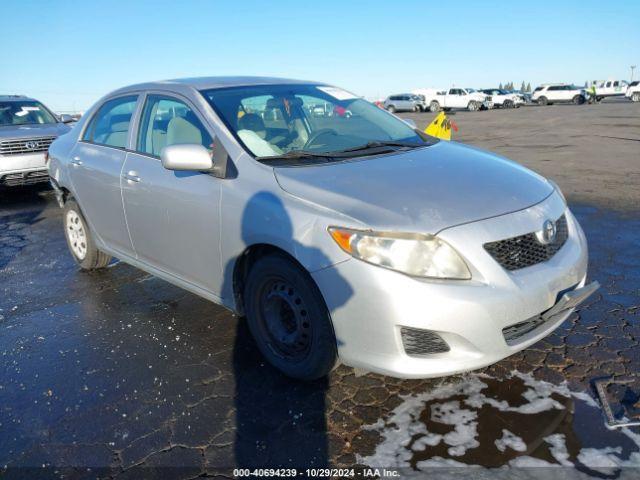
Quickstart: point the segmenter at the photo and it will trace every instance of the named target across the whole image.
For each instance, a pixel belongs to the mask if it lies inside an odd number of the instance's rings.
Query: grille
[[[28,138],[16,140],[0,141],[0,155],[12,155],[45,152],[56,137],[38,137],[36,138]]]
[[[502,330],[503,335],[507,344],[511,346],[518,343],[518,339],[542,325],[546,320],[540,316],[536,316],[525,321],[507,327]]]
[[[566,218],[563,214],[556,222],[556,235],[554,240],[550,243],[544,244],[539,241],[535,233],[531,233],[499,241],[484,244],[485,250],[502,266],[506,269],[511,271],[516,270],[537,264],[548,260],[552,257],[559,251],[566,241],[568,237],[568,231]]]
[[[448,352],[450,349],[446,342],[436,333],[431,331],[406,327],[401,327],[401,335],[404,349],[408,356],[422,356]]]
[[[8,174],[0,178],[0,185],[11,186],[31,185],[34,184],[48,181],[49,178],[47,170],[36,171],[23,173],[16,173]]]

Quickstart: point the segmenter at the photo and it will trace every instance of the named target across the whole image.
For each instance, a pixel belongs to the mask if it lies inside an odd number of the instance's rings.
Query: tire
[[[470,101],[467,107],[468,110],[471,111],[475,111],[479,110],[480,106],[479,106],[478,102],[474,101]]]
[[[289,377],[309,381],[323,377],[331,371],[337,362],[337,353],[336,340],[329,312],[322,296],[316,285],[306,271],[291,260],[281,255],[269,255],[258,260],[251,269],[248,275],[244,292],[245,312],[249,328],[262,354],[273,366]]]
[[[584,97],[581,95],[575,95],[572,100],[572,103],[576,105],[580,105],[584,103]]]
[[[631,99],[634,102],[640,102],[640,92],[637,92],[632,94]]]
[[[514,102],[510,100],[505,100],[503,103],[502,107],[506,109],[509,109],[514,108]]]
[[[440,105],[437,101],[433,100],[435,101],[430,102],[429,107],[429,111],[433,113],[435,113],[439,111],[440,109]]]
[[[547,97],[541,96],[538,100],[538,104],[541,105],[545,106],[549,104]]]
[[[63,212],[63,221],[65,236],[69,250],[76,263],[84,270],[94,270],[106,267],[110,262],[112,257],[105,253],[97,249],[92,234],[84,217],[76,201],[71,198],[65,203]]]
[[[395,113],[396,111],[396,110],[395,106],[391,105],[390,104],[387,108],[387,111],[391,113]]]

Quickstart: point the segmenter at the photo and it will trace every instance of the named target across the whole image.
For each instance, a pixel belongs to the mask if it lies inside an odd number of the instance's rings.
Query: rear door
[[[563,87],[559,86],[551,86],[547,89],[545,97],[546,96],[550,101],[558,100],[562,99],[561,91],[559,90]]]
[[[452,108],[464,108],[467,106],[462,95],[462,90],[457,88],[451,88],[448,93],[446,102],[446,106]]]
[[[89,122],[73,150],[69,169],[75,197],[94,234],[105,244],[116,252],[134,255],[125,220],[120,189],[121,172],[126,158],[133,115],[137,107],[138,94],[117,97],[108,100],[99,108]]]
[[[159,159],[163,147],[176,144],[201,144],[208,149],[212,148],[213,140],[196,108],[185,98],[173,94],[151,93],[146,96],[134,143],[135,152],[128,153],[123,172],[124,177],[122,189],[127,223],[138,258],[151,266],[193,285],[218,295],[221,285],[220,242],[220,184],[223,180],[205,172],[179,171],[166,170]]]

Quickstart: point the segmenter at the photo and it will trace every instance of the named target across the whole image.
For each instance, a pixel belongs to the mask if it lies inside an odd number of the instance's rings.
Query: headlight
[[[431,235],[371,232],[335,227],[330,227],[329,231],[333,239],[343,250],[356,258],[372,264],[387,268],[413,276],[431,278],[467,280],[471,278],[471,274],[466,264],[457,252],[443,240]]]

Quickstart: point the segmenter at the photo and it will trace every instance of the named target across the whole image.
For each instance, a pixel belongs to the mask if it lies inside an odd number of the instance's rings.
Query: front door
[[[184,99],[170,96],[149,94],[146,98],[139,125],[135,149],[137,153],[130,152],[127,156],[123,172],[123,195],[126,217],[134,247],[139,259],[151,266],[219,296],[222,275],[219,250],[220,228],[220,179],[206,172],[171,171],[163,167],[159,155],[165,146],[177,144],[201,144],[207,148],[211,148],[213,140],[193,107]]]
[[[132,247],[125,220],[120,186],[122,169],[125,161],[132,115],[136,107],[138,95],[129,95],[109,100],[102,105],[89,123],[80,141],[76,145],[72,153],[70,172],[71,181],[76,199],[94,234],[108,247],[116,252],[121,252],[129,255],[133,254]]]

